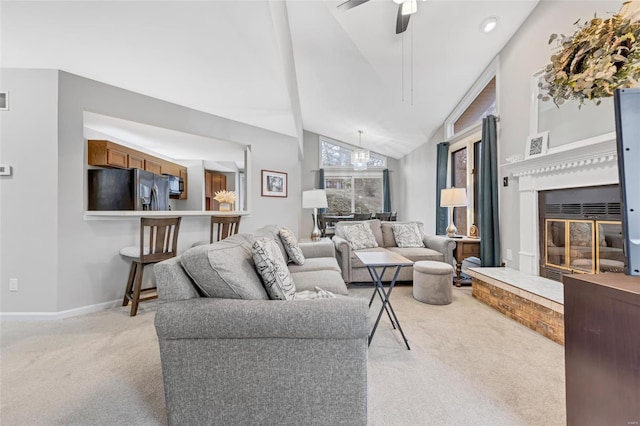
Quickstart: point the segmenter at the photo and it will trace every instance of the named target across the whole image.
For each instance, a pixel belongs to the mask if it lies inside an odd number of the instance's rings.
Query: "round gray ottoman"
[[[439,305],[450,304],[452,300],[453,267],[444,262],[434,261],[416,261],[413,266],[413,297],[419,301],[430,304]]]

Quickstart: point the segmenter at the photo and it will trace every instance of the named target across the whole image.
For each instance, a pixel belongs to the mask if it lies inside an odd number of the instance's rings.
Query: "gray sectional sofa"
[[[300,245],[306,259],[304,265],[291,265],[290,270],[297,290],[313,290],[315,285],[339,295],[330,299],[284,301],[266,300],[255,287],[242,288],[242,280],[231,283],[225,289],[224,297],[203,297],[203,288],[211,292],[208,284],[203,287],[191,278],[214,280],[222,279],[221,275],[206,270],[208,263],[219,265],[227,262],[234,276],[248,282],[254,280],[244,248],[257,236],[277,239],[277,227],[269,226],[256,231],[253,235],[239,234],[217,243],[192,248],[179,257],[156,264],[154,268],[160,302],[155,320],[160,349],[168,419],[171,425],[221,424],[336,425],[365,425],[367,420],[367,338],[369,331],[369,310],[366,300],[341,296],[347,294],[332,244],[310,243]]]
[[[335,229],[335,235],[332,239],[336,248],[337,256],[342,272],[342,277],[346,283],[357,282],[371,282],[371,277],[367,269],[355,254],[356,252],[344,237],[344,227],[359,223],[368,223],[379,247],[357,250],[367,252],[392,251],[414,261],[426,260],[441,261],[452,265],[454,261],[453,252],[455,248],[455,242],[440,236],[423,236],[424,248],[403,248],[397,247],[392,227],[396,223],[410,223],[408,222],[387,222],[374,219],[366,221],[355,221],[337,222]],[[397,281],[413,281],[413,267],[401,268]],[[392,280],[395,269],[389,268],[381,279],[386,282]],[[420,222],[416,222],[422,231],[424,225]]]

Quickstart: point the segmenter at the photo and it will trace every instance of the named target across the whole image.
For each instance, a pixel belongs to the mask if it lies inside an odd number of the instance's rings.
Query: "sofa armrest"
[[[425,236],[423,240],[426,247],[437,251],[444,255],[444,262],[448,264],[454,265],[454,258],[453,253],[456,246],[455,241],[443,236]]]
[[[160,340],[193,339],[257,339],[280,338],[307,339],[354,339],[365,338],[369,331],[369,309],[366,299],[338,297],[331,299],[303,300],[299,301],[279,301],[200,298],[166,303],[158,307],[155,319],[156,332]]]
[[[302,251],[305,258],[333,257],[336,255],[335,250],[334,244],[328,238],[323,238],[317,241],[303,242],[298,243],[298,245]]]
[[[343,275],[343,280],[347,283],[351,283],[351,260],[352,248],[348,241],[335,235],[332,239],[336,252],[337,256],[336,256]]]

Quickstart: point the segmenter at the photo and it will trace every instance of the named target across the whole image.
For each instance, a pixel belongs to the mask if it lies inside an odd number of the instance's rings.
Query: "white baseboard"
[[[51,320],[58,320],[97,312],[113,308],[121,305],[122,301],[121,299],[107,302],[56,312],[0,312],[0,318],[3,321],[28,321]]]

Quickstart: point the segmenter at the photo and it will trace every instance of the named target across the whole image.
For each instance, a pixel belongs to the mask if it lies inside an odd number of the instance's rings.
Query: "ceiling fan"
[[[392,0],[399,5],[397,14],[396,25],[396,34],[400,34],[407,30],[410,16],[417,12],[417,0]],[[348,10],[369,1],[370,0],[347,0],[336,7],[342,10]]]

